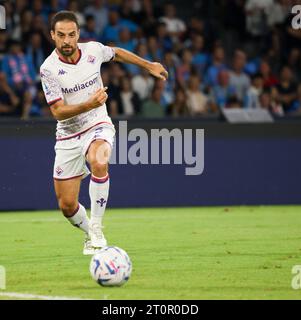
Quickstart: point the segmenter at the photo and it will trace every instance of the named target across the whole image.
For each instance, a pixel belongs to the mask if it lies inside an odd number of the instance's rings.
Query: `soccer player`
[[[168,73],[160,63],[147,61],[128,51],[120,48],[106,46],[98,42],[78,43],[80,35],[79,25],[74,13],[69,11],[61,11],[53,16],[51,23],[51,36],[55,44],[55,49],[40,67],[41,80],[45,96],[54,117],[57,121],[54,173],[54,185],[59,207],[65,216],[72,224],[85,232],[85,237],[83,255],[93,254],[100,248],[106,246],[107,242],[102,231],[102,221],[108,199],[109,189],[109,178],[108,167],[109,155],[113,146],[115,131],[114,126],[107,112],[106,103],[108,96],[102,82],[100,70],[102,62],[115,61],[135,64],[147,70],[151,74],[159,79],[166,80]],[[89,192],[91,203],[91,214],[89,220],[85,208],[78,202],[81,180],[90,173],[85,162],[89,162],[91,173]]]

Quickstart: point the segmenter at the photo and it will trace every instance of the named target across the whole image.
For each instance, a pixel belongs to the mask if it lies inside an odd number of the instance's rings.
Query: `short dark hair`
[[[74,22],[77,26],[77,28],[79,28],[79,24],[76,15],[75,16],[74,12],[70,11],[62,10],[64,11],[60,11],[53,16],[51,20],[51,30],[53,31],[55,30],[55,26],[57,22],[66,20]]]

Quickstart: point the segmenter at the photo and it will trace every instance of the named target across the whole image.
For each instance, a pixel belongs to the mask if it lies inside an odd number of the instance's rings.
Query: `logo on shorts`
[[[103,198],[100,198],[102,199],[96,201],[96,203],[100,205],[102,208],[104,205],[107,201]]]
[[[95,62],[96,57],[91,55],[88,55],[88,59],[87,62],[90,63],[94,64]]]
[[[58,73],[58,75],[63,75],[67,73],[67,72],[62,69],[60,69]]]
[[[61,167],[57,167],[55,171],[56,171],[57,175],[60,176],[63,172],[62,168]]]

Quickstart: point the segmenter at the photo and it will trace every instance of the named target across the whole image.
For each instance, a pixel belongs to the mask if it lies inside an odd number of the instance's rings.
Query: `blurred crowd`
[[[223,108],[264,108],[277,117],[301,114],[301,29],[295,30],[291,26],[292,17],[291,10],[293,5],[301,3],[295,0],[243,0],[189,1],[113,0],[76,1],[58,0],[17,0],[2,2],[6,9],[6,30],[0,30],[0,116],[12,116],[26,119],[30,117],[49,117],[50,113],[40,84],[39,67],[54,48],[49,32],[50,19],[58,10],[70,10],[76,13],[81,27],[81,35],[80,42],[99,41],[107,45],[120,47],[131,51],[148,60],[161,62],[169,72],[168,81],[156,80],[144,70],[134,65],[113,62],[102,65],[102,76],[104,84],[108,87],[108,111],[111,116],[176,117],[219,114]]]

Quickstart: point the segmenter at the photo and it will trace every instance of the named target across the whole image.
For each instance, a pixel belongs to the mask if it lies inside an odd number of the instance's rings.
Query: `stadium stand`
[[[104,65],[103,69],[112,97],[108,102],[109,113],[113,116],[153,116],[145,111],[145,107],[152,99],[152,92],[156,91],[160,116],[183,115],[193,117],[219,115],[223,108],[264,108],[276,118],[300,115],[301,55],[300,34],[291,28],[291,6],[299,1],[285,0],[261,0],[261,7],[255,10],[257,0],[206,1],[192,1],[189,7],[182,1],[165,1],[135,0],[115,1],[111,0],[79,1],[58,0],[54,1],[28,0],[3,1],[6,10],[6,29],[0,31],[1,96],[0,105],[0,118],[17,117],[24,119],[35,117],[47,118],[51,116],[43,96],[39,76],[39,67],[47,55],[54,49],[49,34],[49,20],[54,13],[62,9],[70,9],[76,12],[82,28],[81,41],[98,41],[130,50],[151,61],[161,61],[168,70],[170,76],[166,83],[150,81],[142,89],[135,79],[147,76],[136,66],[109,64]],[[118,93],[124,85],[124,79],[133,84],[129,94],[135,101],[135,106],[129,112],[124,107]],[[182,94],[188,104],[179,111],[174,111]],[[262,76],[263,85],[258,85]]]

